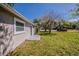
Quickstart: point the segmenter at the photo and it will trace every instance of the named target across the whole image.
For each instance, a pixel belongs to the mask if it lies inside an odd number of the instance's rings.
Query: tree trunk
[[[50,35],[52,28],[51,30],[51,25],[50,23],[49,29],[49,33]]]
[[[47,31],[46,27],[45,29],[45,33]]]
[[[51,28],[49,28],[49,35],[51,32]]]

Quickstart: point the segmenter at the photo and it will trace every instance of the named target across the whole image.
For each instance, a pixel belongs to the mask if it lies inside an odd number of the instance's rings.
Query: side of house
[[[30,40],[32,36],[33,38],[34,34],[34,24],[33,23],[29,21],[16,11],[9,7],[8,7],[4,4],[0,4],[0,25],[2,26],[3,30],[0,30],[0,33],[4,33],[2,34],[0,34],[0,55],[5,55],[9,52],[12,51],[19,45],[24,41],[26,40]],[[39,38],[37,37],[36,37],[37,39]]]

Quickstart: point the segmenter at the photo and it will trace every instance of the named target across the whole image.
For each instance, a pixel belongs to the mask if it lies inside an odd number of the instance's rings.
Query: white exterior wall
[[[36,28],[32,27],[32,35],[36,34],[35,33],[35,29]]]
[[[25,23],[25,31],[21,33],[15,33],[15,29],[14,30],[14,34],[13,39],[14,43],[13,47],[12,51],[13,50],[19,45],[22,43],[24,42],[22,41],[29,40],[30,35],[31,37],[30,31],[30,27]],[[14,18],[14,20],[18,20],[22,22],[25,22],[23,21],[19,19]],[[13,26],[15,27],[15,25]]]

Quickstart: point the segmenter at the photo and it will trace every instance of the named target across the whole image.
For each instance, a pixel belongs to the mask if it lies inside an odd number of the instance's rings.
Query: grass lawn
[[[42,32],[40,33],[41,37],[41,40],[37,41],[29,41],[31,40],[27,41],[26,41],[14,50],[11,54],[12,55],[28,55],[39,56],[37,55],[43,56],[48,55],[49,56],[53,56],[51,55],[55,56],[70,55],[79,55],[79,32],[52,32],[51,34],[47,34],[47,33]]]

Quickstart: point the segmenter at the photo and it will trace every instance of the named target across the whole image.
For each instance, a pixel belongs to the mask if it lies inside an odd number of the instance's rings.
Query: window
[[[25,31],[24,27],[25,29],[25,23],[23,22],[21,22],[16,19],[15,20],[15,33],[21,33]]]
[[[20,22],[16,21],[16,31],[24,31],[24,24]]]

